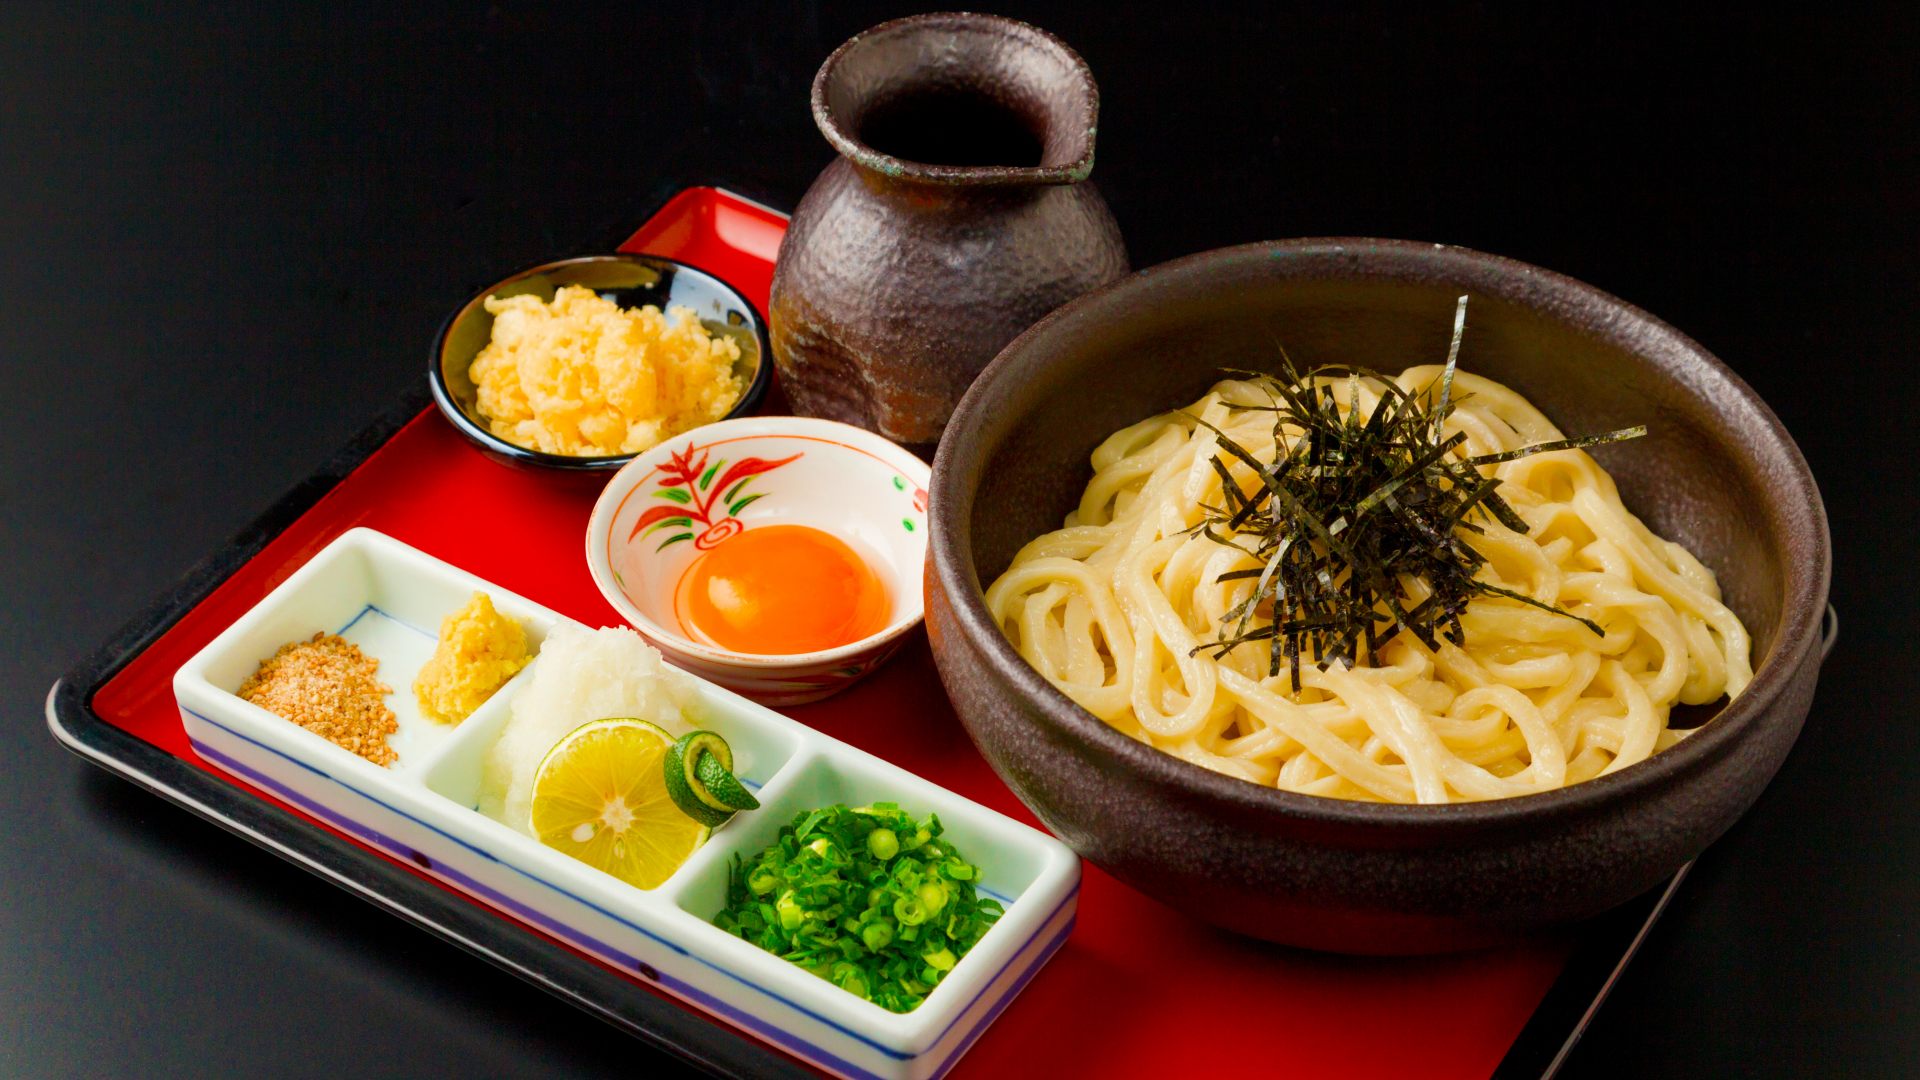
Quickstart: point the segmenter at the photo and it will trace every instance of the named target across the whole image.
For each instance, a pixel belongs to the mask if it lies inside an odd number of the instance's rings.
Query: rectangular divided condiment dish
[[[554,628],[571,620],[368,528],[345,531],[179,669],[173,687],[188,738],[201,757],[371,845],[617,968],[840,1076],[916,1079],[942,1076],[1064,941],[1074,922],[1080,872],[1077,856],[1053,838],[694,676],[697,725],[719,732],[734,749],[736,770],[763,804],[721,828],[657,889],[643,892],[474,810],[485,756],[508,716],[511,701],[539,663],[537,649]],[[833,803],[862,804],[890,800],[917,814],[938,813],[949,839],[982,868],[981,890],[1004,903],[1006,913],[917,1009],[891,1013],[710,924],[723,904],[731,857],[758,851],[799,811]],[[336,632],[377,659],[400,729],[389,741],[401,758],[384,769],[235,695],[234,691],[280,644]],[[414,710],[410,684],[433,648],[439,621],[476,591],[487,592],[500,612],[522,622],[536,657],[457,728],[435,724]]]

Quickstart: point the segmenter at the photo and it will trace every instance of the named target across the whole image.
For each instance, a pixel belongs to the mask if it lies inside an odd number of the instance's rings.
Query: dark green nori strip
[[[1645,435],[1643,426],[1468,458],[1453,457],[1465,436],[1444,434],[1444,423],[1461,399],[1453,395],[1453,378],[1464,334],[1466,297],[1460,298],[1444,370],[1435,383],[1413,394],[1367,369],[1350,365],[1326,365],[1300,375],[1281,348],[1282,376],[1226,369],[1261,386],[1270,404],[1232,404],[1232,410],[1274,413],[1274,463],[1270,466],[1218,428],[1195,416],[1191,419],[1214,434],[1221,451],[1209,463],[1223,483],[1223,507],[1203,506],[1206,516],[1193,532],[1245,552],[1262,566],[1223,573],[1218,581],[1255,580],[1254,592],[1222,616],[1220,638],[1194,648],[1221,657],[1243,644],[1267,641],[1269,676],[1288,666],[1297,692],[1303,655],[1316,666],[1357,662],[1402,630],[1432,649],[1465,639],[1460,616],[1473,596],[1498,595],[1573,619],[1600,635],[1604,628],[1560,608],[1475,578],[1487,560],[1465,542],[1462,533],[1480,533],[1477,514],[1524,534],[1528,525],[1497,492],[1499,481],[1477,469],[1543,452],[1586,447]],[[1382,398],[1364,422],[1353,406],[1362,380],[1377,379]],[[1231,476],[1233,460],[1251,470],[1259,484],[1250,494]],[[1424,582],[1429,595],[1410,607],[1403,577]],[[1346,382],[1347,411],[1342,413],[1334,379]]]

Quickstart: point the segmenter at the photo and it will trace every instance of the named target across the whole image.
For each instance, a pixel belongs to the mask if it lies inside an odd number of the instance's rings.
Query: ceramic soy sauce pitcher
[[[772,353],[795,412],[852,423],[930,453],[958,400],[981,369],[1017,334],[1066,301],[1127,273],[1128,262],[1117,224],[1091,182],[1099,92],[1085,61],[1052,34],[1015,20],[982,14],[942,13],[885,22],[848,40],[825,61],[812,86],[815,122],[840,156],[825,169],[799,204],[778,256],[769,311]]]

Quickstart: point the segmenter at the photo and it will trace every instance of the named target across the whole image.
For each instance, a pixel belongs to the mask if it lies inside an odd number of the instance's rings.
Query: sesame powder
[[[236,694],[376,764],[389,767],[398,756],[387,743],[387,737],[398,731],[397,719],[383,699],[392,689],[377,678],[379,661],[339,636],[316,633],[310,640],[286,643],[241,685]]]

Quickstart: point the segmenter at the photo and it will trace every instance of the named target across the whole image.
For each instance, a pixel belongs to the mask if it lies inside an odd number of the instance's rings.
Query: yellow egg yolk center
[[[738,533],[696,559],[683,574],[676,590],[675,609],[684,630],[697,640],[736,652],[759,654],[796,654],[830,649],[868,637],[885,626],[889,610],[885,589],[867,562],[844,542],[818,529],[797,525],[760,525]]]

